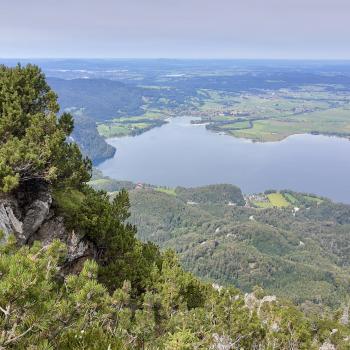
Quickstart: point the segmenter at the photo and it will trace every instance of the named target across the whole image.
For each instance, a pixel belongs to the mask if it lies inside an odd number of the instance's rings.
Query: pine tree
[[[79,186],[90,178],[91,163],[88,159],[83,159],[77,145],[65,142],[73,129],[73,118],[65,112],[60,118],[57,114],[59,108],[56,95],[47,84],[44,75],[38,67],[30,65],[23,67],[19,65],[14,68],[0,66],[0,191],[9,192],[19,186],[39,181],[51,184],[68,184],[72,186]]]

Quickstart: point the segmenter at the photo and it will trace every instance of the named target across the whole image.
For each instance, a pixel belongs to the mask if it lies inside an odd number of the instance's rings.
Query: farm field
[[[281,193],[270,193],[272,194],[268,194],[267,196],[272,206],[277,207],[288,207],[290,204]]]
[[[253,127],[249,129],[230,130],[230,134],[236,137],[248,138],[253,140],[262,142],[273,141],[279,141],[291,135],[296,134],[309,133],[329,135],[341,136],[350,138],[350,109],[342,107],[341,108],[319,111],[287,118],[276,118],[254,121],[253,123]]]
[[[288,193],[284,193],[284,197],[292,204],[296,204],[298,201],[292,194]]]
[[[281,192],[271,192],[263,194],[252,195],[248,195],[247,198],[248,203],[254,207],[262,209],[271,208],[286,208],[292,206],[296,207],[301,206],[306,206],[317,204],[321,204],[324,200],[324,199],[313,195],[309,195],[291,192],[283,191]]]
[[[279,141],[293,134],[309,133],[331,135],[350,138],[350,99],[344,92],[335,90],[331,91],[324,87],[315,85],[301,88],[297,90],[282,89],[277,91],[263,91],[255,94],[247,93],[237,95],[230,93],[208,91],[202,90],[201,93],[204,99],[201,103],[192,101],[203,121],[208,123],[207,128],[213,131],[226,133],[235,137],[250,139],[254,141],[263,142]]]
[[[175,189],[170,188],[158,187],[154,189],[156,190],[156,191],[164,193],[170,195],[175,196],[177,195]]]
[[[131,116],[116,118],[102,122],[97,124],[97,128],[98,132],[102,137],[107,138],[129,136],[135,136],[140,134],[155,127],[160,126],[166,123],[164,119],[168,114],[156,112],[148,111],[143,114],[139,116]]]

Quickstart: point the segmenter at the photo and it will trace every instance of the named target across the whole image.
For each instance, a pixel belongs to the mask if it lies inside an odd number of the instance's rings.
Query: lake
[[[240,187],[244,193],[256,193],[271,189],[289,189],[302,192],[313,193],[331,198],[335,201],[350,203],[350,141],[340,138],[302,134],[291,136],[280,142],[257,143],[207,131],[204,125],[193,125],[189,122],[195,118],[188,117],[172,118],[169,123],[138,136],[108,139],[107,142],[116,147],[117,151],[114,157],[103,162],[98,167],[106,175],[117,179],[173,187],[179,186],[192,187],[211,184],[224,183],[234,184]]]

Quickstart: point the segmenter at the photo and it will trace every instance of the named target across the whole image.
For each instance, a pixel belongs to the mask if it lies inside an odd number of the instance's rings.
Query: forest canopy
[[[44,75],[37,66],[29,65],[25,67],[18,65],[13,68],[0,66],[0,189],[4,192],[8,192],[22,185],[34,180],[41,180],[51,184],[65,183],[76,186],[90,178],[90,161],[82,157],[77,145],[73,143],[67,143],[66,140],[73,130],[73,117],[66,113],[58,116],[59,108],[56,95],[47,84]]]

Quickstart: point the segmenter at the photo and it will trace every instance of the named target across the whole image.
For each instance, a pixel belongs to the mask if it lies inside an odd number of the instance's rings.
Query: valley
[[[286,190],[309,193],[327,197],[339,202],[350,203],[350,190],[348,186],[348,180],[350,176],[350,165],[349,161],[350,143],[347,139],[320,135],[294,135],[278,142],[255,142],[211,131],[201,124],[192,124],[199,118],[191,117],[177,117],[169,119],[167,124],[137,136],[105,139],[109,144],[117,149],[114,157],[101,162],[97,167],[107,176],[117,179],[169,187],[195,187],[219,183],[229,183],[238,185],[245,194],[264,192],[269,189]]]
[[[223,285],[234,285],[244,291],[248,292],[258,285],[268,292],[279,297],[291,299],[307,312],[317,312],[318,308],[328,307],[333,308],[340,305],[350,290],[350,272],[349,247],[347,238],[350,227],[350,205],[336,204],[327,199],[290,191],[243,196],[239,188],[231,185],[215,185],[196,188],[184,188],[178,187],[174,189],[120,182],[106,178],[104,184],[96,180],[102,175],[98,173],[96,179],[89,183],[96,189],[108,189],[111,196],[122,188],[129,188],[131,207],[130,222],[138,226],[138,237],[145,241],[151,241],[159,245],[164,249],[171,248],[177,251],[185,268],[205,280]]]
[[[329,135],[350,138],[350,63],[342,61],[225,60],[172,60],[53,60],[39,61],[48,76],[48,81],[58,94],[61,108],[85,115],[97,123],[99,134],[106,138],[140,134],[163,124],[168,117],[189,116],[199,117],[201,123],[205,123],[208,130],[260,142],[280,141],[291,135],[307,133]],[[16,64],[14,60],[4,60],[8,64]]]
[[[233,285],[245,292],[251,292],[260,286],[268,293],[295,303],[309,315],[343,307],[350,290],[350,268],[348,240],[350,211],[350,196],[348,189],[350,144],[349,140],[350,66],[323,65],[284,66],[281,62],[277,72],[268,65],[216,62],[205,65],[201,62],[150,62],[149,66],[136,62],[109,62],[124,69],[107,73],[102,62],[86,62],[92,68],[83,75],[81,71],[67,69],[63,71],[43,66],[50,75],[49,82],[56,90],[62,111],[72,113],[75,118],[75,129],[69,141],[77,142],[83,154],[91,158],[96,166],[89,186],[106,192],[111,200],[125,189],[129,191],[131,215],[128,222],[137,226],[137,236],[143,241],[156,243],[165,252],[169,247],[177,252],[183,267],[207,282],[227,286]],[[54,192],[56,204],[68,212],[78,210],[84,198],[79,191]]]
[[[320,1],[268,0],[86,1],[2,0],[0,16],[0,350],[350,350],[350,51],[349,0]]]

